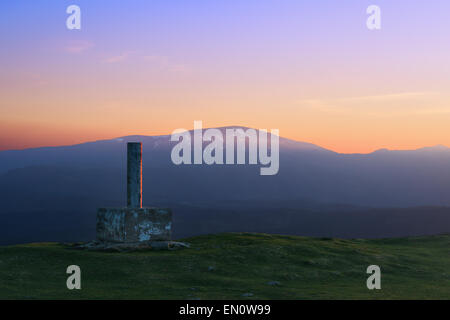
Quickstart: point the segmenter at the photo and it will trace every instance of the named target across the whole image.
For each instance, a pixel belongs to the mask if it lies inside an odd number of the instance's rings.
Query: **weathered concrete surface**
[[[164,208],[99,208],[97,214],[97,240],[109,242],[123,242],[127,243],[149,241],[159,240],[168,241],[171,239],[172,227],[172,213],[170,209]]]
[[[138,142],[128,142],[127,145],[127,206],[130,208],[142,208],[142,143]]]

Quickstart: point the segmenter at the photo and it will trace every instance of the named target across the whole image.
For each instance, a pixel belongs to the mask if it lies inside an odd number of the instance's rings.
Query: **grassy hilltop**
[[[171,251],[152,251],[125,253],[111,253],[71,250],[59,244],[45,243],[0,247],[0,299],[232,299],[450,299],[450,235],[376,240],[359,240],[323,239],[262,234],[230,233],[195,237],[183,240],[193,245],[190,249]],[[82,289],[70,291],[66,287],[66,267],[73,264],[80,265],[82,272]],[[367,290],[366,285],[366,267],[372,264],[380,265],[382,271],[381,290]]]

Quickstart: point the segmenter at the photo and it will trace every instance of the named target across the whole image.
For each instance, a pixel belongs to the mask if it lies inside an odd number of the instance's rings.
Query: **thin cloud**
[[[426,97],[429,97],[437,94],[433,92],[403,92],[401,93],[386,94],[378,95],[362,96],[341,98],[321,99],[307,99],[298,101],[298,104],[319,105],[325,105],[330,106],[336,104],[347,103],[370,102],[391,101],[408,100]]]
[[[147,56],[143,56],[143,59],[148,62],[165,70],[176,73],[183,73],[188,71],[189,69],[186,65],[177,63],[173,63],[168,57],[155,55],[145,55]]]
[[[169,60],[168,58],[164,56],[150,55],[145,55],[147,56],[143,56],[144,60],[148,62],[162,66],[168,65],[169,64]]]
[[[448,108],[441,106],[443,98],[439,93],[433,92],[403,92],[399,93],[395,93],[378,95],[323,99],[307,99],[298,101],[296,104],[305,107],[317,110],[324,112],[346,114],[353,114],[356,112],[362,112],[366,115],[371,115],[375,116],[388,115],[399,113],[401,114],[405,112],[421,114],[446,113]]]
[[[94,44],[93,43],[89,41],[80,40],[78,41],[70,41],[66,46],[64,49],[66,52],[74,54],[79,54],[84,52],[88,50],[94,46]]]
[[[119,55],[109,57],[103,60],[104,63],[108,63],[110,64],[115,63],[119,63],[124,61],[128,59],[134,52],[132,51],[127,51],[129,52],[125,52]]]
[[[112,64],[119,63],[130,60],[132,57],[136,61],[143,61],[148,64],[159,69],[175,73],[186,73],[189,69],[187,65],[172,62],[169,58],[165,56],[155,55],[142,55],[135,51],[128,51],[120,54],[108,57],[103,59],[102,63]]]
[[[415,98],[424,97],[432,95],[433,95],[437,94],[433,92],[401,92],[403,93],[398,93],[378,95],[365,96],[337,99],[337,101],[343,101],[341,102],[352,101],[383,101],[402,100]]]

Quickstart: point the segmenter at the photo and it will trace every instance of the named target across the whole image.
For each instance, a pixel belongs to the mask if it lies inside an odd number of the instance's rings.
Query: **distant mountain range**
[[[177,142],[170,142],[170,135],[160,136],[129,136],[68,146],[5,151],[0,153],[0,243],[29,241],[86,239],[94,237],[96,207],[124,206],[126,202],[126,141],[143,141],[143,201],[145,206],[169,206],[179,209],[173,213],[178,222],[176,235],[181,236],[216,231],[251,231],[305,234],[325,236],[329,234],[337,236],[371,236],[426,234],[433,232],[450,232],[450,212],[446,206],[450,206],[450,149],[443,146],[430,147],[409,151],[392,151],[383,149],[369,154],[340,154],[312,144],[280,138],[280,170],[276,176],[259,176],[259,165],[174,165],[170,158],[171,149]],[[414,217],[411,221],[402,208],[422,206],[412,210]],[[340,229],[334,229],[328,224],[331,220],[335,226],[346,224]],[[396,225],[389,225],[389,216]]]

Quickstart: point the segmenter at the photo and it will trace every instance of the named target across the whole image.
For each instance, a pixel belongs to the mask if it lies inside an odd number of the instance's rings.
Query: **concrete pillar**
[[[128,142],[127,145],[127,206],[130,208],[142,208],[142,143],[138,142]]]

